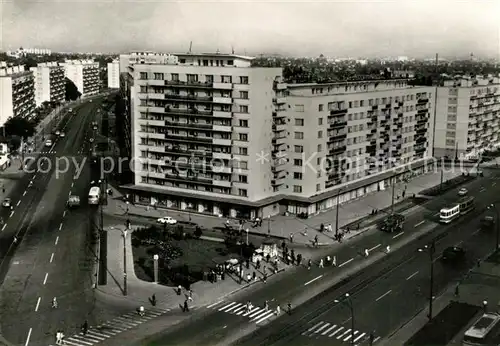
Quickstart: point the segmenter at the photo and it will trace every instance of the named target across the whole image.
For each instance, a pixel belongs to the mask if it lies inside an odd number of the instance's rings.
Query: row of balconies
[[[190,95],[192,94],[187,95],[183,95],[171,93],[167,94],[161,93],[151,93],[147,95],[147,99],[151,99],[175,101],[199,102],[201,103],[205,102],[214,103],[228,104],[229,105],[233,103],[233,97],[215,96],[206,96]]]
[[[229,119],[233,117],[233,111],[211,110],[203,110],[192,108],[177,108],[166,106],[168,107],[148,106],[138,106],[140,112],[161,113],[171,115],[179,115],[204,116],[208,116],[218,118],[224,118]]]
[[[233,83],[229,82],[228,83],[216,82],[210,82],[190,81],[168,80],[147,80],[146,84],[139,84],[141,85],[162,86],[166,86],[178,88],[193,88],[210,89],[229,90],[233,90]]]

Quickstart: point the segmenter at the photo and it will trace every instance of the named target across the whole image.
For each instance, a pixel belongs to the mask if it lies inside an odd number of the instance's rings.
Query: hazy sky
[[[480,0],[458,1],[447,0],[347,1],[174,1],[159,0],[113,1],[0,0],[0,49],[5,50],[27,47],[49,48],[55,51],[84,51],[119,52],[132,50],[187,51],[191,40],[195,52],[230,52],[232,45],[238,54],[274,53],[315,56],[322,53],[328,56],[363,56],[374,57],[406,55],[420,57],[433,55],[437,52],[442,56],[466,56],[472,52],[477,56],[500,57],[500,0]]]

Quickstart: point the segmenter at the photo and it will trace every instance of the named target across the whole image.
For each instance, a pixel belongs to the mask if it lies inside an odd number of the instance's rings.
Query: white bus
[[[100,199],[101,195],[101,192],[99,187],[91,187],[88,198],[88,203],[92,205],[96,205],[99,204]]]
[[[440,221],[443,223],[449,223],[460,215],[460,206],[461,205],[457,204],[456,205],[446,208],[441,209],[440,212]]]
[[[463,345],[471,346],[480,345],[491,345],[496,344],[494,339],[497,338],[498,330],[500,326],[500,315],[493,313],[486,313],[481,317],[465,332],[463,340]]]
[[[468,197],[463,197],[460,201],[460,214],[463,215],[464,215],[473,210],[475,206],[474,203],[474,197],[470,196]]]

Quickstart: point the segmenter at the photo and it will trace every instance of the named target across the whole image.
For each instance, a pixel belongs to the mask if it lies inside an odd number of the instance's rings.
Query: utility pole
[[[336,212],[335,229],[335,234],[336,238],[338,236],[339,226],[339,198],[341,189],[339,188],[337,192],[336,199]]]
[[[434,280],[434,260],[435,246],[435,242],[433,241],[429,249],[430,263],[430,278],[429,299],[429,320],[431,320],[433,316],[433,300],[434,296],[433,292]]]
[[[392,180],[392,194],[391,211],[391,215],[395,214],[394,213],[394,209],[395,195],[395,188],[396,182],[395,175],[394,175],[391,180]]]
[[[443,167],[441,168],[440,177],[440,193],[443,189],[444,173],[443,168]]]

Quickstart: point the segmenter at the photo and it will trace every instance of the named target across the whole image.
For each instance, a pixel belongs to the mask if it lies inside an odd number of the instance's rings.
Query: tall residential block
[[[107,64],[107,87],[113,89],[118,89],[120,86],[120,80],[119,59],[114,61]]]
[[[500,135],[499,131],[500,121],[500,78],[491,76],[478,76],[473,78],[467,77],[462,77],[444,81],[442,86],[438,87],[437,98],[434,152],[435,157],[446,157],[451,159],[460,158],[475,158],[485,150],[497,148],[500,144]]]
[[[121,88],[127,104],[130,117],[134,183],[124,186],[138,202],[187,211],[235,217],[265,217],[283,212],[311,214],[373,191],[384,189],[395,180],[394,168],[398,168],[397,180],[427,170],[426,158],[432,156],[435,87],[409,87],[406,79],[401,79],[324,84],[288,85],[284,83],[281,68],[252,67],[250,57],[220,54],[143,54],[120,56]]]
[[[65,98],[65,84],[64,67],[59,65],[57,62],[48,62],[46,63],[40,63],[35,67],[31,67],[30,69],[33,73],[35,80],[35,94],[36,106],[39,107],[44,102],[63,102]]]
[[[9,67],[4,63],[0,63],[0,126],[3,126],[10,117],[22,117],[30,120],[34,114],[35,106],[34,77],[32,71],[25,71],[25,66],[17,66]]]
[[[62,65],[65,69],[65,76],[73,82],[76,86],[78,90],[82,95],[84,97],[97,94],[99,91],[100,82],[99,75],[99,63],[92,60],[66,60]]]

